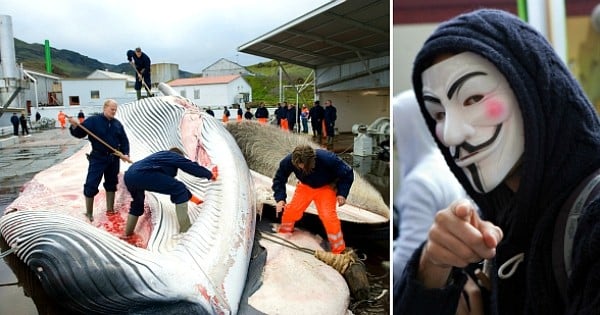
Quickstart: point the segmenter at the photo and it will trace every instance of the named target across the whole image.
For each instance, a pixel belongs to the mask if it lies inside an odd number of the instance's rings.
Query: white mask
[[[489,192],[502,182],[517,163],[524,151],[524,134],[522,116],[515,96],[504,76],[498,71],[494,65],[479,55],[469,52],[464,52],[435,64],[422,73],[423,93],[426,108],[430,115],[436,122],[436,136],[448,148],[457,166],[462,168],[475,190],[480,193]]]

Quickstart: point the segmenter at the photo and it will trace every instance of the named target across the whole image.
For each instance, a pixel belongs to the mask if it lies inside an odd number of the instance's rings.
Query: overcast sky
[[[13,36],[28,43],[42,44],[48,39],[52,48],[71,50],[104,63],[119,64],[126,61],[126,51],[139,46],[151,59],[154,64],[163,62],[179,64],[180,70],[197,73],[222,57],[245,66],[268,60],[264,58],[239,52],[237,48],[331,1],[329,0],[180,0],[159,1],[85,0],[55,0],[42,3],[37,1],[21,0],[2,0],[0,15],[11,15]]]

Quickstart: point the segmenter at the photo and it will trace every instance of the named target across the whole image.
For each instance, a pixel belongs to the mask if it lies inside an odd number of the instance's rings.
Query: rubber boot
[[[136,226],[139,217],[134,215],[129,214],[128,217],[126,224],[125,232],[125,236],[128,237],[132,235]]]
[[[92,197],[87,197],[85,198],[86,212],[86,217],[91,221],[89,222],[93,222],[93,210],[94,198]]]
[[[188,206],[187,202],[185,203],[176,204],[176,213],[178,221],[180,228],[180,233],[184,233],[185,232],[190,228],[191,224],[187,211],[188,210]]]
[[[111,192],[107,191],[106,194],[106,211],[108,215],[116,214],[115,213],[114,208],[115,192]]]
[[[142,97],[141,94],[141,90],[136,90],[137,101],[138,99],[139,101]]]

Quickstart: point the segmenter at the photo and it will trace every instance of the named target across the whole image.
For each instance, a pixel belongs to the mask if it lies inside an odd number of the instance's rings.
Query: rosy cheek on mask
[[[485,107],[487,117],[493,120],[498,120],[505,115],[506,111],[506,107],[501,101],[495,100],[490,100],[485,103]]]

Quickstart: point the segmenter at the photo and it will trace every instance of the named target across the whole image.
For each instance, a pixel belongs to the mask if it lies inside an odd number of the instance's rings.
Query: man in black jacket
[[[335,122],[337,119],[337,110],[333,105],[331,100],[327,100],[325,103],[324,115],[324,119],[327,137],[327,145],[333,145],[334,138],[335,134]]]
[[[132,49],[127,52],[127,59],[133,66],[136,70],[136,80],[134,88],[136,90],[137,100],[141,99],[141,89],[143,85],[146,90],[147,98],[151,96],[150,88],[151,86],[151,61],[149,57],[142,51],[140,47],[137,47],[134,52]]]
[[[13,113],[13,114],[11,117],[11,122],[13,126],[13,132],[14,136],[18,136],[18,133],[20,121],[18,115],[17,117],[17,113]]]
[[[313,132],[313,137],[320,142],[320,140],[322,136],[322,123],[324,115],[324,110],[322,106],[321,107],[320,102],[321,101],[317,100],[314,102],[314,106],[310,108],[309,113],[309,119],[310,119]]]

